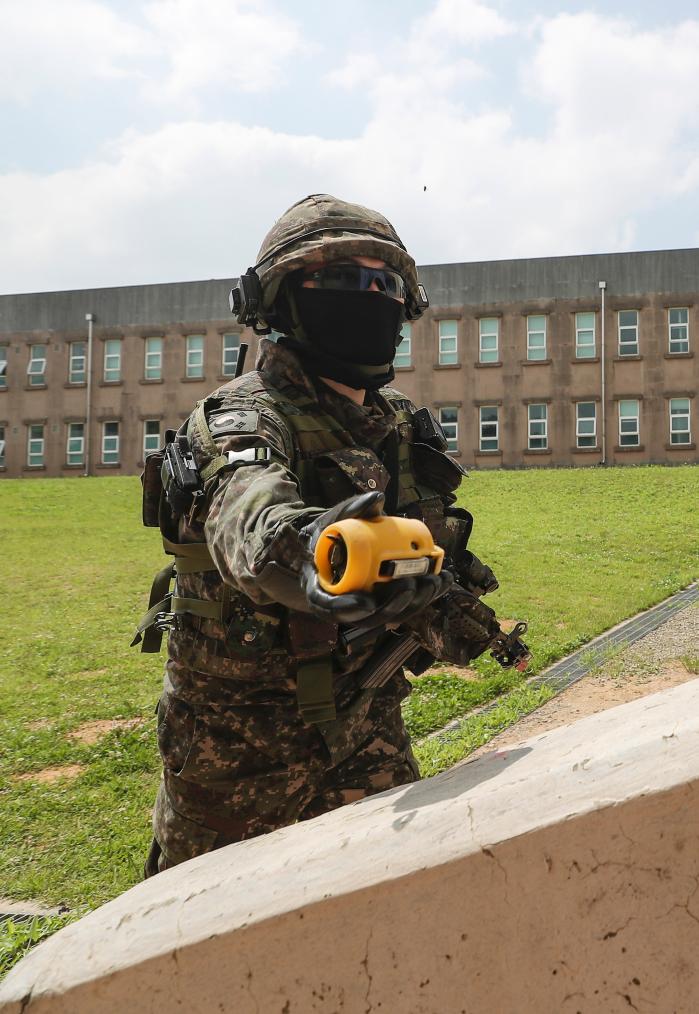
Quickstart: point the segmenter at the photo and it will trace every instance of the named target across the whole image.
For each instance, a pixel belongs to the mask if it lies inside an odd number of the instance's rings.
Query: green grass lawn
[[[157,532],[140,527],[139,482],[134,477],[66,480],[6,480],[0,483],[0,522],[5,580],[5,633],[0,649],[0,896],[67,904],[72,909],[92,908],[138,882],[150,835],[149,814],[159,775],[152,711],[160,692],[162,659],[128,647],[134,623],[144,610],[152,575],[162,562]],[[699,497],[699,468],[684,467],[475,473],[462,487],[461,500],[477,517],[471,548],[494,568],[502,588],[488,599],[501,617],[528,619],[535,671],[569,652],[605,629],[687,585],[699,573],[699,532],[689,520]],[[542,702],[541,696],[517,685],[520,679],[481,659],[478,681],[468,684],[442,667],[418,679],[405,716],[416,739],[500,695],[495,710],[471,719],[447,744],[427,740],[417,746],[424,773],[436,773]],[[141,724],[111,732],[91,746],[68,735],[89,720],[142,718]],[[70,765],[80,765],[78,777],[43,782],[23,776]]]

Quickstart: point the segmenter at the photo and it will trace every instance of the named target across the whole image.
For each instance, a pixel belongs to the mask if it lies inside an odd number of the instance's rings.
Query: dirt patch
[[[43,729],[51,727],[54,723],[48,719],[37,719],[26,724],[26,729],[29,731],[39,731]]]
[[[427,671],[430,673],[446,673],[451,676],[452,675],[467,681],[473,681],[481,678],[474,669],[462,667],[458,667],[448,663],[441,663],[437,662]]]
[[[37,772],[32,772],[16,776],[15,780],[25,782],[30,781],[45,784],[52,783],[61,779],[72,779],[80,775],[84,769],[83,765],[74,764],[60,767],[47,768]]]
[[[631,672],[595,675],[591,674],[510,728],[499,734],[483,747],[468,756],[469,761],[484,754],[509,748],[528,739],[561,726],[571,724],[584,717],[681,684],[696,677],[678,660],[670,660],[657,667],[645,669],[640,667]]]
[[[127,719],[97,720],[84,723],[68,734],[69,738],[87,745],[94,745],[100,738],[116,729],[129,729],[141,724],[144,720],[140,718]]]

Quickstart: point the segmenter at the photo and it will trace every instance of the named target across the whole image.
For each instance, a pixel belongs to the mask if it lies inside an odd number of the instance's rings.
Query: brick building
[[[432,304],[422,319],[406,327],[396,360],[398,386],[419,404],[430,406],[442,420],[453,452],[467,466],[488,467],[697,462],[695,400],[699,383],[699,358],[694,354],[699,328],[699,249],[423,266],[419,271]],[[247,369],[253,366],[257,340],[229,317],[227,303],[231,280],[208,281],[0,296],[0,472],[4,476],[137,473],[147,452],[160,446],[165,427],[176,428],[199,399],[234,374],[240,341],[251,342]]]

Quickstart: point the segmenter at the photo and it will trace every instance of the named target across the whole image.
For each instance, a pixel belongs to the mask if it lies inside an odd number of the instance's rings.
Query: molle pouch
[[[239,608],[235,607],[226,631],[226,649],[232,657],[251,660],[258,655],[284,651],[281,638],[281,622],[279,617],[261,613],[242,606]]]
[[[389,480],[389,473],[376,455],[369,449],[345,448],[337,451],[325,452],[313,458],[313,467],[324,501],[324,505],[330,507],[349,497],[359,493],[377,490],[385,493]]]
[[[142,517],[143,525],[147,527],[160,527],[161,507],[161,500],[164,494],[161,473],[165,453],[164,448],[148,455],[145,460],[144,469],[141,475],[141,480],[143,489],[142,508]]]
[[[460,465],[446,454],[424,443],[414,443],[411,448],[414,469],[419,483],[425,484],[442,496],[450,496],[458,489],[466,473]]]

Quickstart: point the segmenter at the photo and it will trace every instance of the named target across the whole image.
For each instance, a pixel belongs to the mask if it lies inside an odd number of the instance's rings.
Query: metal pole
[[[93,326],[94,315],[88,312],[85,316],[88,326],[87,358],[86,367],[86,414],[84,448],[85,464],[84,477],[90,476],[90,449],[91,445],[90,436],[92,406],[91,408],[92,390],[92,360]]]
[[[605,301],[606,281],[599,281],[598,285],[601,292],[601,347],[600,351],[601,369],[601,417],[600,421],[601,435],[601,464],[606,465],[606,405],[605,346]]]

